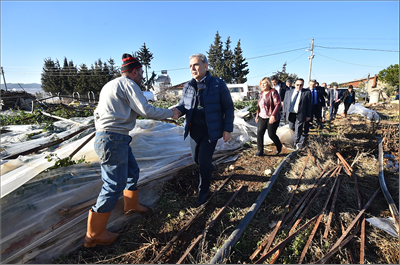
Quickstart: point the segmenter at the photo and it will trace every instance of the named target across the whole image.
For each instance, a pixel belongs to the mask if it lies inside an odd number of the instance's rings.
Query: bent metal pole
[[[224,244],[217,252],[210,262],[210,264],[221,264],[228,255],[233,247],[237,242],[243,233],[245,229],[252,219],[256,213],[269,192],[276,179],[286,162],[299,151],[295,150],[282,160],[280,164],[274,172],[270,180],[266,184],[263,190],[260,194],[247,213],[241,222],[225,242]]]

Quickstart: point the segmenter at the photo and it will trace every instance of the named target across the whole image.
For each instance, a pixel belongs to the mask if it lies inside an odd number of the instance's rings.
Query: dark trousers
[[[318,107],[317,105],[313,105],[312,108],[310,120],[311,121],[305,122],[304,129],[304,133],[307,135],[312,124],[314,118],[314,116],[317,122],[317,126],[318,124],[319,128],[322,128],[322,108]]]
[[[340,104],[334,103],[332,103],[332,106],[330,108],[330,120],[334,119],[336,117],[339,105]]]
[[[301,135],[303,131],[303,128],[305,121],[299,121],[297,118],[297,113],[289,113],[288,119],[289,123],[289,128],[296,133],[295,134],[294,146],[298,143],[300,142]]]
[[[212,158],[217,142],[217,140],[209,142],[209,136],[207,130],[207,125],[198,127],[192,126],[190,133],[190,142],[192,158],[199,167],[199,181],[200,179],[199,188],[199,194],[204,194],[208,192],[211,181],[211,178],[214,167],[212,163]]]
[[[282,147],[282,145],[279,138],[276,133],[277,129],[279,126],[279,120],[278,120],[272,124],[269,123],[269,117],[268,119],[264,119],[260,117],[259,116],[257,127],[257,148],[259,152],[263,153],[264,147],[264,136],[266,131],[268,131],[268,135],[269,137],[274,143],[278,151],[281,151]]]
[[[351,104],[352,103],[344,103],[344,114],[348,115],[347,114],[348,110]]]

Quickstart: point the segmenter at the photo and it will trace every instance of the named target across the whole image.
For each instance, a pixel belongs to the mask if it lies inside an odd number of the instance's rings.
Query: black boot
[[[208,192],[204,193],[199,193],[199,194],[196,200],[196,204],[199,206],[206,202],[208,198]]]
[[[254,155],[257,156],[262,156],[265,154],[261,151],[259,151]]]

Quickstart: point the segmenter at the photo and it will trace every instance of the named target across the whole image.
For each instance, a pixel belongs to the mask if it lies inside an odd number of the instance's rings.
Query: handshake
[[[172,118],[174,119],[178,119],[182,114],[175,106],[173,109],[172,107],[173,114]]]

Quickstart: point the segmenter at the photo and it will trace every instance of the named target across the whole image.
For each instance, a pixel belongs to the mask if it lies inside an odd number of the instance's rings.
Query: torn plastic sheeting
[[[4,149],[0,154],[0,158],[3,158],[12,154],[16,154],[35,148],[52,141],[63,138],[76,131],[82,128],[84,126],[78,126],[64,121],[54,122],[55,131],[39,133],[43,128],[43,126],[37,125],[13,125],[5,127],[11,131],[3,134],[2,135],[1,144]],[[78,139],[84,136],[88,133],[90,133],[90,128],[84,133],[73,137],[55,146],[48,148],[51,150],[69,143]],[[71,119],[83,124],[88,125],[93,121],[93,117],[81,118],[71,118]],[[27,136],[32,134],[37,134],[30,138]]]
[[[59,209],[64,208],[68,208],[91,199],[95,199],[101,188],[102,182],[99,176],[99,165],[96,169],[92,164],[89,168],[85,163],[68,167],[68,172],[64,168],[60,168],[47,173],[43,173],[38,176],[1,199],[1,259],[3,261],[23,247],[39,239],[44,235],[51,232],[58,227],[63,225],[64,218],[59,216]]]
[[[281,122],[276,132],[278,137],[283,144],[292,145],[293,145],[294,141],[294,131],[290,130],[289,126],[287,123],[286,125]],[[257,126],[246,122],[242,119],[236,116],[235,119],[235,125],[240,126],[241,131],[245,131],[247,136],[252,132],[256,134],[257,136]],[[269,145],[273,144],[273,142],[268,135],[267,131],[264,136],[264,145]],[[244,141],[252,140],[250,138],[250,137],[245,138]]]
[[[175,160],[184,154],[190,153],[189,141],[182,141],[182,135],[183,131],[181,127],[165,123],[148,120],[138,120],[138,126],[129,133],[132,138],[131,144],[135,157],[139,158],[146,157],[152,158],[146,161],[146,165],[141,167],[144,168],[152,166],[158,168]],[[44,157],[48,154],[40,154],[38,158],[2,175],[1,190],[2,199],[5,195],[14,190],[44,170],[54,165],[54,161],[48,161]],[[84,156],[86,162],[97,162],[99,160],[94,150],[94,137],[90,142],[85,145],[73,158],[78,159]],[[87,139],[91,135],[87,135],[86,137],[66,144],[61,148],[55,151],[58,157],[62,159],[69,156],[73,151]],[[163,159],[154,159],[161,155],[167,157]],[[7,163],[1,166],[6,167]],[[156,130],[155,134],[152,130]]]
[[[234,115],[238,117],[243,118],[251,113],[248,111],[251,106],[248,106],[243,109],[235,111]]]
[[[377,112],[364,107],[360,104],[358,103],[357,103],[350,105],[350,106],[347,113],[348,115],[353,114],[358,114],[367,118],[367,119],[372,121],[373,120],[378,121],[381,119]],[[344,104],[340,104],[338,109],[338,113],[340,114],[343,113],[344,109]]]
[[[57,231],[65,231],[64,223],[67,217],[60,217],[58,209],[70,209],[70,214],[78,214],[84,204],[89,202],[97,197],[102,185],[100,176],[101,172],[99,164],[92,161],[91,165],[83,164],[75,165],[38,174],[34,170],[40,166],[44,168],[48,167],[47,160],[43,159],[44,154],[9,173],[26,179],[18,182],[12,181],[16,188],[1,198],[2,208],[2,231],[8,231],[2,234],[1,240],[2,252],[2,260],[18,258],[19,252],[36,247],[43,236],[48,235],[58,229]],[[139,184],[150,181],[158,176],[173,169],[192,162],[190,151],[189,140],[183,141],[183,127],[147,120],[139,120],[136,128],[131,131],[133,152],[141,169]],[[57,155],[61,158],[68,155],[81,141],[85,141],[86,137],[57,150]],[[77,153],[76,158],[94,153],[93,142],[89,142]],[[57,239],[57,235],[51,235],[52,237]],[[67,225],[72,225],[77,222],[72,222]]]
[[[390,235],[394,237],[398,238],[399,236],[396,231],[394,220],[394,218],[393,217],[383,218],[374,217],[372,218],[366,218],[365,220],[372,224],[374,226],[386,232]]]
[[[89,200],[97,197],[103,183],[100,177],[101,171],[99,163],[91,163],[90,168],[85,164],[75,165],[50,171],[46,173],[41,173],[24,185],[21,180],[17,186],[16,180],[12,181],[16,188],[7,195],[2,197],[2,231],[8,231],[2,234],[2,260],[6,259],[14,254],[27,244],[34,244],[44,235],[52,232],[49,228],[53,229],[63,225],[63,219],[58,214],[58,208],[68,208],[74,205],[78,205]],[[139,184],[148,181],[169,170],[191,163],[189,141],[183,141],[182,128],[160,122],[141,120],[138,127],[149,123],[157,123],[153,126],[145,126],[148,133],[152,133],[151,129],[157,130],[156,137],[152,136],[151,141],[145,142],[142,138],[147,136],[145,131],[138,128],[131,134],[132,138],[131,144],[141,170]],[[40,165],[45,169],[47,160],[38,158],[32,166],[32,161],[14,171],[10,172],[14,177],[21,170],[25,168],[20,177],[26,177],[26,181],[37,174],[30,168],[36,169]],[[90,142],[76,154],[77,157],[94,151],[93,142]],[[60,150],[56,153],[59,157],[69,154],[71,150]],[[80,143],[74,142],[64,147],[75,149]],[[142,152],[143,147],[148,152]],[[85,141],[86,137],[80,140]]]
[[[190,153],[189,141],[182,141],[183,127],[161,122],[157,122],[152,120],[137,120],[137,126],[129,133],[132,138],[131,145],[134,154],[137,159],[149,157],[153,159],[147,159],[147,163],[152,166],[159,167],[163,164],[167,164],[175,160],[181,155],[186,153]],[[7,173],[3,174],[1,186],[2,188],[1,195],[2,197],[15,189],[42,171],[53,165],[53,161],[48,162],[45,158],[46,153],[38,156],[35,160],[25,164],[9,162],[2,165],[2,168],[7,169]],[[53,151],[61,159],[65,158],[89,137],[89,130],[85,130],[86,137],[75,141],[75,139],[80,137],[74,137],[62,143],[62,147]],[[83,147],[73,158],[78,159],[84,156],[86,161],[90,162],[99,161],[93,147],[94,139],[93,139]],[[216,150],[230,150],[235,149],[241,144],[231,140],[226,144],[220,138]],[[235,128],[235,134],[242,134],[245,129]],[[89,117],[78,121],[87,123],[93,118]],[[163,152],[164,159],[157,159]],[[12,171],[12,166],[20,166]],[[70,131],[64,131],[63,134],[69,134]],[[183,152],[178,148],[182,148],[186,151]],[[63,121],[58,124],[66,124]]]
[[[2,231],[1,241],[2,253],[2,261],[11,257],[22,248],[36,247],[39,242],[44,243],[42,238],[52,232],[51,238],[57,238],[59,232],[65,231],[67,226],[74,225],[76,222],[70,219],[78,218],[82,211],[87,215],[86,211],[94,204],[103,184],[100,177],[101,173],[100,163],[91,163],[90,165],[86,164],[81,164],[70,166],[66,168],[60,168],[40,174],[2,199],[1,219]],[[175,162],[152,171],[148,168],[141,170],[141,174],[138,185],[149,181],[156,178],[158,174],[191,162],[191,157],[187,157]],[[71,224],[66,222],[71,220]],[[60,217],[60,208],[62,216]]]
[[[226,163],[233,162],[237,160],[239,156],[239,154],[235,154],[237,155],[230,156],[224,159],[219,161],[219,163]]]
[[[50,167],[54,165],[54,161],[49,161],[45,158],[48,154],[44,153],[36,156],[37,158],[24,164],[13,170],[11,170],[5,174],[1,176],[1,198],[13,191],[34,177],[41,172]],[[61,148],[56,151],[57,156],[62,159],[66,157],[76,149],[76,147],[83,143],[90,135],[85,137]],[[2,165],[2,167],[7,167],[11,161]]]

